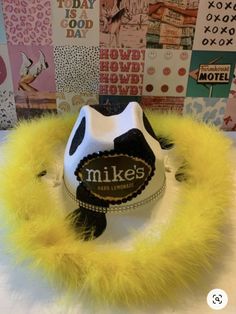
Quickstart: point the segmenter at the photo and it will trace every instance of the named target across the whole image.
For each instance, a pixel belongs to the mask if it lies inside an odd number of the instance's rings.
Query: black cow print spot
[[[80,230],[83,234],[84,240],[91,240],[101,235],[104,231],[106,227],[106,218],[105,213],[101,213],[95,212],[81,207],[68,216],[71,218],[72,224],[76,230]],[[83,202],[87,203],[89,199],[89,204],[105,207],[109,207],[109,202],[104,200],[99,199],[93,195],[84,187],[83,182],[77,187],[76,194],[76,198]]]
[[[85,130],[86,124],[85,117],[83,117],[76,131],[72,140],[70,148],[69,153],[70,156],[74,154],[80,144],[81,144],[85,134]]]
[[[118,104],[114,105],[110,104],[105,104],[107,105],[91,105],[92,109],[93,108],[100,113],[105,116],[112,116],[117,115],[123,112],[127,106],[129,104]]]
[[[155,156],[153,152],[146,141],[143,134],[142,133],[139,129],[134,128],[114,139],[114,148],[117,152],[122,153],[126,153],[133,156],[142,158],[151,164],[155,164]]]
[[[82,237],[83,240],[91,240],[98,237],[102,234],[106,227],[107,223],[105,213],[100,213],[93,211],[91,211],[82,207],[78,208],[80,209],[77,209],[71,213],[68,217],[74,227]]]
[[[105,200],[103,200],[98,198],[92,194],[90,192],[84,185],[83,182],[77,187],[76,194],[76,198],[83,202],[87,203],[89,199],[89,203],[92,205],[100,206],[105,207],[109,207],[109,202]]]

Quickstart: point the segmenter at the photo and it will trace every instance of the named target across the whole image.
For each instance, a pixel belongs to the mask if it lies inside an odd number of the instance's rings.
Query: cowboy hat
[[[39,268],[46,277],[73,294],[86,291],[93,302],[130,305],[169,301],[176,302],[180,291],[185,287],[191,288],[194,282],[198,281],[201,273],[223,254],[219,249],[222,241],[227,214],[233,192],[231,164],[229,158],[230,143],[219,131],[186,117],[171,115],[158,115],[152,112],[147,116],[160,143],[174,146],[167,154],[169,161],[165,163],[166,189],[159,201],[152,202],[151,212],[142,206],[122,213],[106,213],[107,229],[97,238],[92,241],[84,241],[84,231],[82,227],[75,229],[70,219],[66,219],[70,210],[62,192],[66,189],[63,180],[63,156],[68,139],[76,119],[74,116],[45,117],[39,120],[21,124],[10,136],[4,150],[5,161],[0,171],[1,183],[1,198],[4,203],[4,227],[8,226],[9,240],[5,242],[13,246],[15,253],[35,268]],[[87,162],[82,155],[75,170],[76,182],[78,187],[83,178],[83,169]],[[122,241],[123,225],[127,225],[128,235],[132,242]],[[146,219],[147,223],[136,229],[132,222],[136,216],[136,221]],[[118,242],[114,241],[107,242],[114,231],[121,234]],[[71,212],[75,211],[75,201],[68,195],[68,200],[72,203]],[[97,151],[94,159],[88,159],[88,163],[100,161]],[[111,204],[111,208],[115,206],[127,206],[125,202],[120,204]],[[110,180],[104,168],[103,178]],[[128,172],[126,176],[130,178],[134,176],[134,172]],[[145,187],[137,197],[143,198]],[[150,158],[144,161],[153,166]],[[154,155],[157,160],[163,160],[158,155]],[[94,177],[99,182],[99,172]],[[155,171],[148,184],[154,180]],[[176,200],[170,201],[176,193]],[[151,213],[148,221],[146,214]],[[136,197],[132,195],[134,203]],[[163,216],[158,216],[161,211]],[[150,145],[152,151],[154,146]]]

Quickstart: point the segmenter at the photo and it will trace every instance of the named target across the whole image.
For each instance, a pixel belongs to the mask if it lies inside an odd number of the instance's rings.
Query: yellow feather
[[[111,245],[102,247],[93,242],[82,242],[65,220],[62,206],[53,193],[49,192],[48,186],[36,176],[45,169],[53,168],[57,146],[65,145],[75,120],[75,116],[47,117],[37,121],[23,123],[10,134],[8,143],[4,146],[6,161],[0,171],[1,195],[5,207],[3,225],[7,225],[9,229],[8,242],[16,253],[16,261],[28,260],[32,269],[40,269],[48,279],[71,293],[87,292],[94,302],[101,303],[133,305],[151,302],[174,302],[180,290],[190,288],[192,284],[198,280],[201,273],[212,267],[219,254],[218,250],[223,238],[222,227],[227,219],[227,208],[230,203],[232,192],[232,179],[230,171],[229,154],[230,143],[218,130],[187,118],[171,115],[159,115],[149,112],[148,117],[157,135],[171,140],[175,145],[177,155],[185,159],[187,166],[186,170],[189,180],[181,185],[177,207],[171,221],[161,230],[161,238],[157,239],[150,235],[137,235],[133,249],[129,251]]]

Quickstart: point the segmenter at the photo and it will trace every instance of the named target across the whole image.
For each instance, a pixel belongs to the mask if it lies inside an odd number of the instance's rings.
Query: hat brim
[[[62,144],[59,150],[61,153],[57,155],[57,160],[54,169],[41,178],[47,182],[48,188],[56,197],[62,205],[65,216],[70,216],[74,222],[75,227],[78,231],[86,228],[87,232],[85,238],[90,239],[99,237],[95,242],[102,244],[116,244],[125,247],[130,247],[132,240],[137,232],[142,233],[155,233],[157,238],[160,234],[162,226],[171,218],[172,211],[177,200],[179,190],[182,182],[176,178],[176,174],[183,164],[183,159],[177,159],[175,155],[175,147],[164,152],[164,160],[166,171],[166,188],[161,198],[134,209],[121,212],[110,212],[106,214],[106,218],[104,218],[104,213],[97,213],[97,224],[94,220],[94,211],[81,209],[81,218],[76,220],[75,217],[80,215],[79,206],[75,199],[71,197],[64,183],[63,176],[63,151],[64,145]],[[100,221],[106,221],[106,225]],[[89,228],[92,232],[89,235]],[[156,228],[151,228],[153,224]],[[93,234],[97,231],[98,234]],[[161,227],[158,229],[157,226]]]
[[[190,287],[196,282],[203,270],[208,269],[221,255],[219,249],[224,237],[223,227],[227,219],[227,209],[233,196],[233,172],[229,157],[230,142],[216,130],[187,118],[172,116],[161,116],[151,115],[149,119],[156,133],[173,140],[177,154],[189,166],[184,170],[188,181],[180,183],[175,203],[159,234],[136,232],[134,244],[128,250],[114,244],[100,245],[95,241],[84,242],[77,238],[76,233],[65,220],[64,206],[58,197],[57,188],[49,188],[45,178],[53,173],[57,158],[58,146],[66,142],[74,121],[74,117],[53,117],[30,123],[24,123],[11,135],[5,148],[6,162],[0,173],[2,186],[1,197],[5,204],[5,219],[4,224],[9,226],[11,243],[14,243],[14,248],[23,260],[30,258],[33,267],[40,268],[51,279],[73,293],[85,287],[94,301],[113,303],[134,304],[175,300],[178,293],[184,287]],[[157,216],[157,223],[155,231],[159,229]],[[171,210],[163,207],[164,211]]]

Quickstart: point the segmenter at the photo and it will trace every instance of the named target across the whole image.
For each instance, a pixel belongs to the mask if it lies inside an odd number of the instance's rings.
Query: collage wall
[[[70,111],[78,112],[79,108],[85,104],[125,103],[129,101],[137,101],[145,108],[158,111],[173,111],[183,115],[190,114],[225,131],[236,131],[236,1],[225,0],[99,0],[1,0],[0,11],[0,129],[12,128],[18,120],[39,116],[46,112],[64,113]]]

